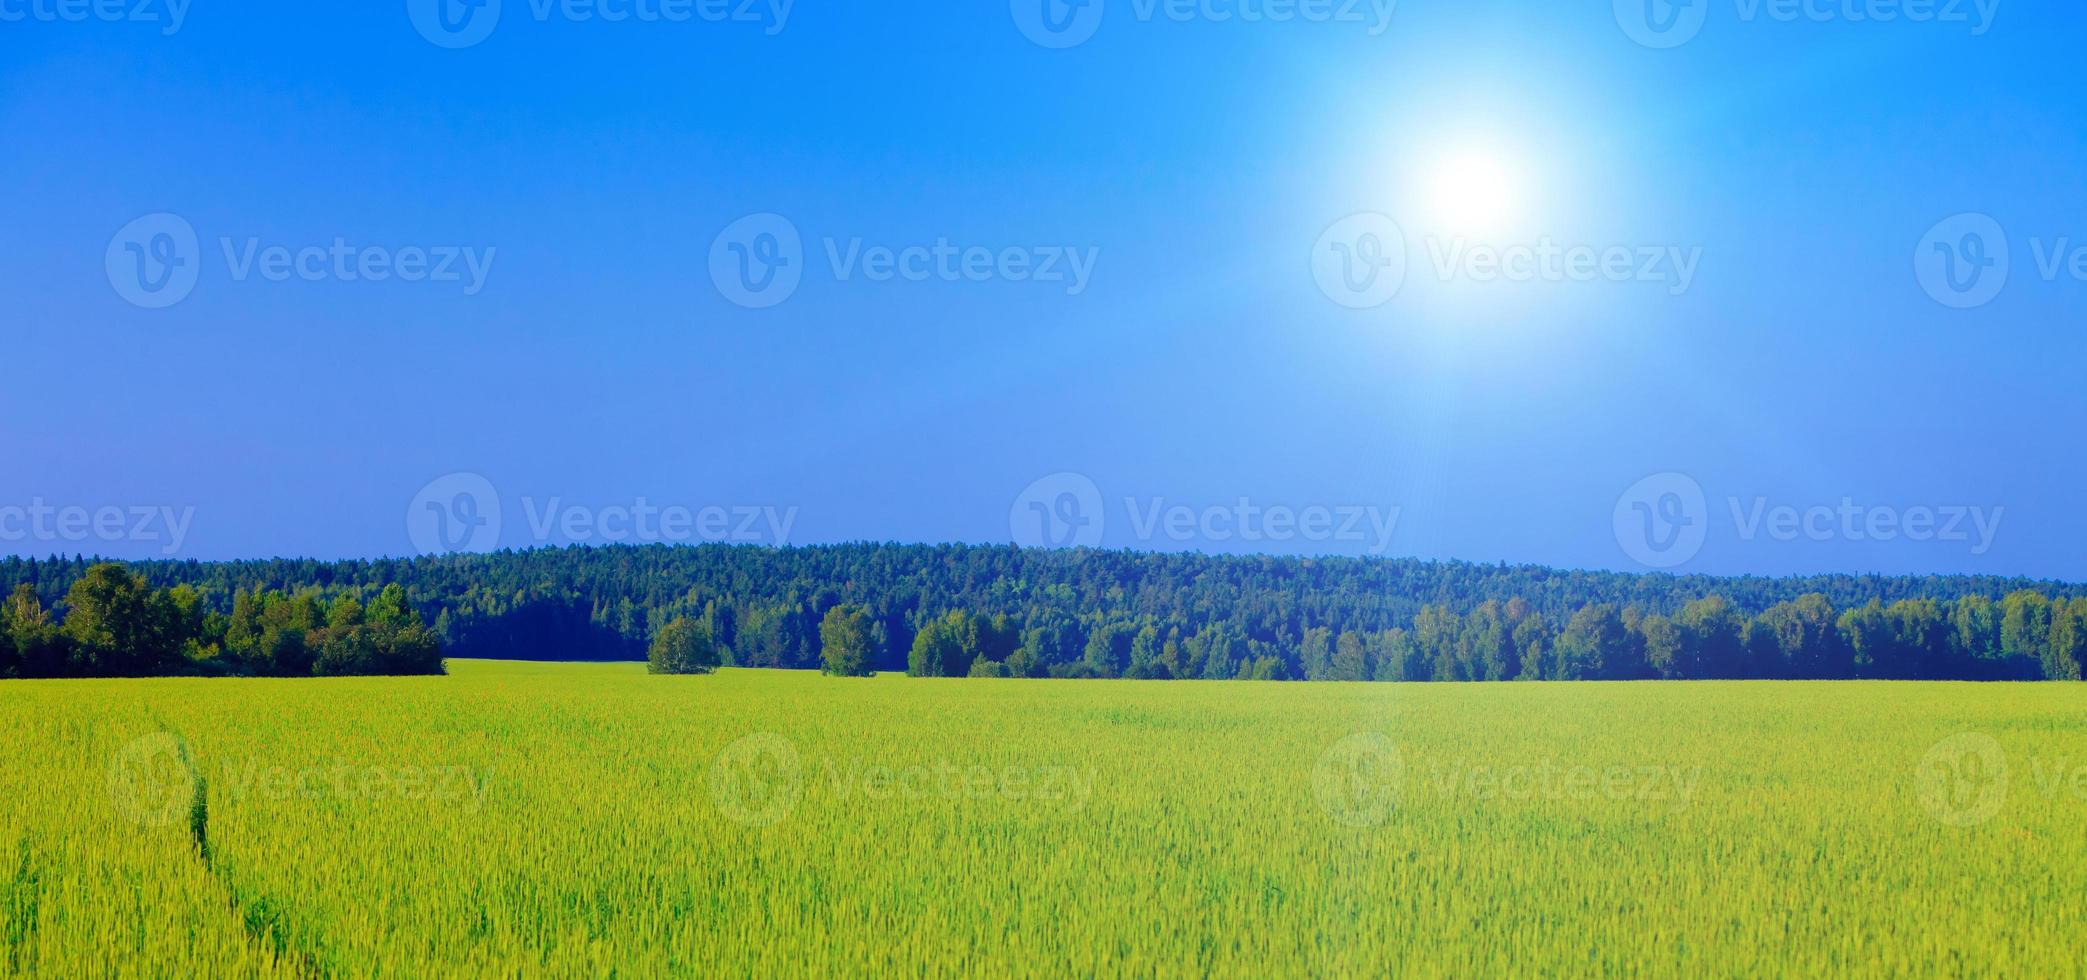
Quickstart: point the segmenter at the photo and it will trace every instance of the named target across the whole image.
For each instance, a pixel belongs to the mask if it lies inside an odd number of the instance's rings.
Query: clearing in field
[[[2087,855],[2087,690],[2078,685],[1799,683],[1437,685],[916,680],[730,670],[708,677],[648,677],[639,666],[457,662],[452,676],[404,679],[69,681],[0,683],[0,735],[12,752],[0,786],[0,972],[80,976],[122,962],[141,975],[589,974],[661,972],[1035,974],[1444,974],[1560,973],[2068,975],[2079,971]]]

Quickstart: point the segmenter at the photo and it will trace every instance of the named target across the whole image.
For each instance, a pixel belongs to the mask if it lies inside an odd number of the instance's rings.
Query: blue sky
[[[1401,1],[1381,27],[1369,3],[1055,7],[1086,40],[1061,48],[1032,42],[1038,0],[945,6],[827,4],[561,6],[506,0],[486,36],[423,34],[406,4],[184,4],[147,3],[159,21],[103,20],[53,0],[0,0],[1,288],[10,299],[0,377],[0,551],[153,557],[378,556],[425,551],[424,514],[502,522],[475,546],[638,540],[1096,541],[1109,547],[1393,555],[1714,573],[1987,572],[2085,579],[2087,271],[2067,261],[2087,240],[2087,93],[2078,68],[2087,22],[2067,7],[1890,4],[1700,0],[1652,47],[1632,39],[1660,6]],[[1397,291],[1344,296],[1320,273],[1363,254],[1356,231],[1391,228],[1404,248]],[[733,270],[775,228],[795,235],[794,286],[749,305]],[[133,303],[171,256],[194,280]],[[879,248],[914,276],[876,274]]]

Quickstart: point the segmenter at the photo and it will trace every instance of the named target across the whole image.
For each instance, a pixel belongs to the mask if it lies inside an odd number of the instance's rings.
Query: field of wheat
[[[631,665],[460,664],[449,677],[351,680],[169,680],[0,683],[0,973],[156,976],[1015,974],[1446,975],[1631,973],[2078,974],[2087,913],[2087,689],[2077,685],[1862,684],[1380,685],[854,679],[759,671],[656,678]]]

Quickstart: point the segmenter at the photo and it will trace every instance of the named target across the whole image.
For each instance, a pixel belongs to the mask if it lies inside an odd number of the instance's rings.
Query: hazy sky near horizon
[[[445,548],[646,540],[1008,542],[1302,554],[1373,554],[1728,574],[1981,572],[2087,579],[2087,84],[2087,17],[2068,5],[1719,0],[1587,3],[1030,0],[961,5],[535,0],[293,4],[0,0],[0,249],[7,310],[0,379],[0,553],[204,558],[389,556]]]

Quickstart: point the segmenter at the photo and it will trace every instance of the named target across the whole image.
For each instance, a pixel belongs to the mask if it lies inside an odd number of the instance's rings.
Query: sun
[[[1477,236],[1500,232],[1516,217],[1521,201],[1523,175],[1507,155],[1492,147],[1460,147],[1441,153],[1433,163],[1424,190],[1433,221],[1446,233]]]

